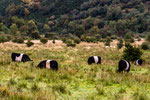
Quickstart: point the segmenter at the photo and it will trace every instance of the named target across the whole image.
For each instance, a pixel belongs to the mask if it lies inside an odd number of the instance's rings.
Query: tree
[[[146,41],[150,42],[150,32],[148,33],[147,33],[146,37]]]
[[[94,26],[89,30],[91,35],[101,34],[100,33],[100,28],[99,30],[98,26]]]
[[[120,49],[123,47],[123,40],[121,38],[117,44],[119,50]]]
[[[7,27],[2,23],[0,23],[0,31],[1,31],[7,34],[11,32],[10,31],[8,27]]]
[[[140,58],[143,53],[142,52],[139,48],[134,47],[128,43],[126,43],[125,46],[126,47],[123,52],[123,58],[126,60],[131,61],[135,61]]]
[[[18,28],[16,24],[12,24],[10,27],[11,34],[14,34],[12,35],[16,34],[16,33],[18,30]]]
[[[76,25],[76,30],[75,34],[79,37],[85,32],[85,30],[83,26],[84,25],[78,25],[77,27]]]
[[[110,6],[112,7],[109,7],[107,14],[108,21],[109,20],[117,20],[121,18],[122,18],[122,14],[121,9],[120,7],[116,7]]]
[[[50,29],[49,25],[45,24],[44,25],[44,30],[49,31],[47,30],[51,30]]]

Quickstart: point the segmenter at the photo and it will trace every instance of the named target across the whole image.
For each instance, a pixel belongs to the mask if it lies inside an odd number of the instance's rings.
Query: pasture
[[[123,49],[119,50],[115,48],[105,48],[102,43],[81,43],[74,48],[70,47],[66,47],[61,41],[56,41],[55,45],[50,42],[46,44],[42,44],[35,40],[35,45],[29,48],[24,44],[6,43],[0,44],[0,98],[6,100],[4,99],[15,100],[150,100],[150,51],[143,51],[142,57],[145,61],[145,64],[141,66],[137,66],[131,63],[131,69],[129,73],[125,74],[117,73],[116,71],[118,67],[118,62],[121,58]],[[43,60],[49,60],[47,59],[56,60],[59,65],[59,69],[57,72],[52,70],[44,69],[40,69],[36,68],[39,62]],[[29,55],[33,62],[21,63],[16,62],[12,62],[10,56],[12,52],[25,53]],[[102,57],[102,64],[98,65],[94,64],[90,65],[87,64],[88,57],[96,55]]]

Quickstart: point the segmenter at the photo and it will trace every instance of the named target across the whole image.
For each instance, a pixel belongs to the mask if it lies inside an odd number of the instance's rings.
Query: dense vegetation
[[[149,7],[150,2],[147,0],[79,0],[81,1],[75,0],[1,0],[0,3],[2,6],[0,9],[0,34],[6,35],[6,40],[21,38],[25,39],[28,37],[35,39],[40,38],[40,35],[44,34],[46,38],[51,39],[59,39],[63,37],[71,37],[67,34],[72,34],[79,37],[83,41],[87,41],[92,42],[99,41],[103,38],[109,37],[113,38],[117,36],[118,37],[124,37],[125,41],[134,42],[132,38],[133,36],[138,37],[138,36],[142,37],[146,34],[150,32],[150,5]]]

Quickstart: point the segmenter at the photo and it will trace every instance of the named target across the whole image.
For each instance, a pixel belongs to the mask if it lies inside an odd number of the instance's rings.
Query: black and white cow
[[[130,63],[128,61],[124,60],[120,60],[119,62],[118,69],[119,72],[127,71],[128,73],[130,70]]]
[[[29,57],[28,55],[21,53],[12,53],[11,55],[12,61],[24,62],[31,61],[32,61]]]
[[[38,65],[37,67],[41,68],[45,68],[49,69],[58,70],[58,65],[57,61],[53,60],[43,60],[45,61],[41,61]]]
[[[136,65],[142,65],[143,61],[142,59],[137,59],[136,61]]]
[[[101,57],[97,56],[92,56],[88,58],[88,64],[91,65],[92,63],[101,64]]]

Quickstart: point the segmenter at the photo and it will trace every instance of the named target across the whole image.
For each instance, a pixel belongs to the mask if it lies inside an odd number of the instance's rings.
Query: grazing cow
[[[38,65],[37,67],[41,68],[45,68],[49,69],[58,70],[58,63],[54,60],[43,60],[45,61],[41,61]]]
[[[32,61],[29,57],[28,55],[21,53],[12,53],[11,55],[12,61],[24,62],[31,61]]]
[[[136,65],[142,65],[143,61],[142,59],[137,59],[136,61]]]
[[[124,60],[120,60],[119,62],[118,69],[119,67],[118,71],[121,72],[125,71],[129,72],[130,70],[130,63],[128,61]]]
[[[97,56],[92,56],[88,58],[88,64],[91,65],[92,63],[101,64],[101,57]]]

